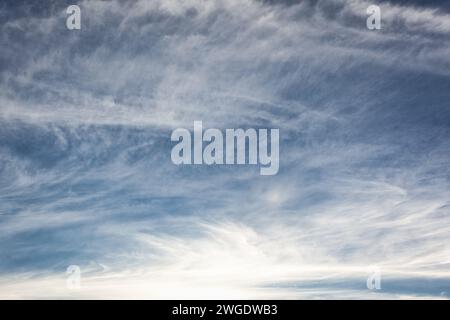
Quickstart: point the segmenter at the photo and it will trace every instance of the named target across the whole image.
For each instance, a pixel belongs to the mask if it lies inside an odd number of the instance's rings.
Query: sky
[[[170,0],[88,1],[1,1],[0,10],[0,299],[442,299],[450,298],[450,5],[440,1],[342,1]],[[255,165],[173,165],[171,132],[179,127],[193,130],[193,121],[203,121],[203,128],[278,128],[280,133],[279,174],[263,177]],[[81,30],[66,29],[66,8],[73,3],[81,8]],[[374,3],[381,9],[381,30],[368,30],[366,9]],[[68,266],[79,266],[80,288],[68,286]],[[381,288],[369,289],[366,282],[376,269],[380,277]]]

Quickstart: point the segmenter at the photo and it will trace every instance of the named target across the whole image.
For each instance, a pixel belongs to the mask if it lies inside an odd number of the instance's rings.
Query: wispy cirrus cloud
[[[0,240],[0,296],[8,298],[56,297],[119,298],[384,298],[448,298],[449,171],[449,56],[449,14],[444,7],[428,8],[382,3],[382,31],[370,31],[365,28],[367,1],[304,1],[291,5],[252,1],[154,1],[118,2],[82,1],[82,30],[73,32],[65,29],[65,6],[48,1],[40,8],[6,5],[1,26],[0,81]],[[179,126],[191,127],[193,120],[202,120],[207,127],[278,127],[281,133],[280,172],[276,177],[260,177],[253,167],[175,167],[170,160],[170,131]],[[69,264],[81,265],[83,286],[80,291],[67,290],[65,270]],[[372,293],[366,288],[367,268],[374,264],[382,269],[383,289]]]

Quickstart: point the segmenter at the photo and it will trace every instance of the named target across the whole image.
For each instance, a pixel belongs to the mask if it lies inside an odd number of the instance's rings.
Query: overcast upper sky
[[[0,298],[191,298],[305,298],[374,299],[385,298],[450,298],[450,8],[439,1],[257,1],[143,0],[137,1],[81,1],[81,30],[66,29],[66,8],[75,1],[3,1],[0,5]],[[171,161],[171,132],[180,126],[192,130],[194,120],[202,120],[204,128],[280,128],[280,170],[276,176],[260,176],[258,166],[175,166]],[[373,3],[381,7],[381,30],[366,29],[366,8]],[[81,289],[68,290],[66,268],[72,264],[81,268]],[[365,282],[376,266],[381,274],[381,290],[369,290]]]

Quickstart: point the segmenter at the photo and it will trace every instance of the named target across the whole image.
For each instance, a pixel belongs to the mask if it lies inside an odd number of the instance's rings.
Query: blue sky
[[[450,292],[450,205],[449,201],[450,119],[450,8],[441,2],[299,1],[152,1],[81,1],[81,30],[67,30],[65,10],[71,1],[3,1],[0,10],[0,298],[311,298],[368,299],[449,298]],[[202,120],[204,128],[280,128],[280,170],[276,176],[260,176],[257,166],[175,166],[171,161],[171,131],[180,127],[192,129],[194,120]],[[375,2],[381,7],[382,30],[366,29],[367,7]],[[66,288],[67,266],[78,265],[82,273],[80,290]],[[367,290],[366,280],[373,265],[381,271],[382,290]]]

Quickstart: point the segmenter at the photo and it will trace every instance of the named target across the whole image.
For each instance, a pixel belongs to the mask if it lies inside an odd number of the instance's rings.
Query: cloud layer
[[[163,1],[81,1],[82,25],[79,31],[66,30],[64,3],[46,2],[39,6],[5,3],[1,9],[0,69],[0,298],[13,298],[448,298],[450,290],[450,216],[449,189],[450,129],[450,13],[444,5],[428,7],[381,2],[382,30],[366,30],[367,1],[306,1],[276,4],[269,1]],[[181,126],[192,130],[193,120],[202,120],[205,128],[280,128],[280,170],[277,176],[261,177],[254,166],[174,166],[170,160],[170,131]],[[65,270],[70,265],[79,265],[83,273],[81,290],[67,290]],[[369,291],[365,284],[372,265],[381,269],[382,290]]]

